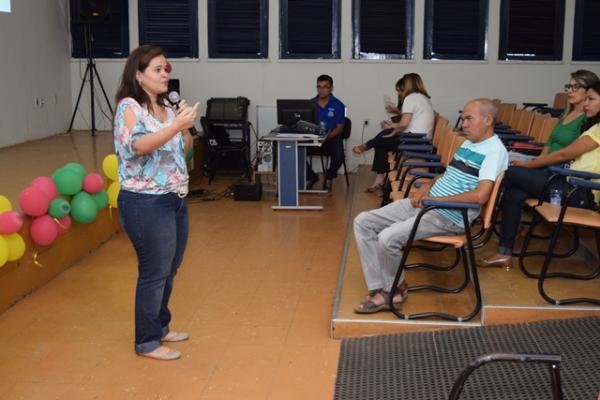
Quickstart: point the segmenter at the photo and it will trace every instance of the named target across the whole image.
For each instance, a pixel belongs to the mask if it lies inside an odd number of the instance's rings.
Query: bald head
[[[472,104],[478,107],[480,113],[483,117],[490,116],[495,120],[498,112],[498,108],[496,106],[493,101],[488,98],[479,98],[471,101],[468,104],[474,103]]]

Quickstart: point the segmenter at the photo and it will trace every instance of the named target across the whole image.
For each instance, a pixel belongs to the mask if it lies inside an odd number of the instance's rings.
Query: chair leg
[[[348,188],[350,186],[348,174],[347,169],[345,158],[345,156],[344,154],[343,165],[345,177],[346,183]]]

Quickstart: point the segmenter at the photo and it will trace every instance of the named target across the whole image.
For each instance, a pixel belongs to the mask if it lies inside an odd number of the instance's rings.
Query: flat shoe
[[[376,313],[382,311],[389,311],[389,306],[385,303],[379,305],[370,300],[371,299],[367,299],[360,303],[360,305],[353,311],[358,314],[371,314]]]
[[[150,358],[153,359],[163,361],[167,361],[176,360],[180,358],[181,358],[182,353],[179,351],[173,349],[169,349],[169,351],[165,354],[161,356],[155,355],[151,353],[153,352],[145,353],[136,353],[137,355]]]
[[[477,266],[483,268],[503,268],[510,269],[512,266],[512,256],[510,255],[493,254],[493,255],[480,259],[476,261]]]
[[[166,336],[162,338],[161,339],[162,342],[179,342],[184,341],[189,339],[189,334],[185,332],[179,332],[177,333],[171,337],[167,338],[169,335]]]

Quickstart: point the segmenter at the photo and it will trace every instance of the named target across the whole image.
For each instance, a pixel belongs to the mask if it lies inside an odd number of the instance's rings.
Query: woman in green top
[[[484,267],[509,267],[511,263],[511,254],[520,222],[523,203],[530,198],[538,198],[542,195],[543,183],[551,176],[551,172],[545,167],[533,168],[529,164],[533,162],[520,159],[514,159],[505,175],[504,184],[504,190],[501,205],[502,217],[500,241],[495,254],[477,261],[478,265]],[[598,83],[599,79],[594,73],[586,70],[579,70],[571,74],[570,82],[564,87],[567,93],[568,105],[545,145],[543,152],[538,158],[545,159],[546,155],[553,153],[567,147],[580,136],[582,127],[587,118],[584,109],[584,103],[586,99],[586,91],[589,87]],[[540,181],[541,185],[533,184]],[[529,168],[524,167],[526,164]]]

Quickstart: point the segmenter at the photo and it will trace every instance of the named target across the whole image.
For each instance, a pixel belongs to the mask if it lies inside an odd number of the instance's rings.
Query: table
[[[288,134],[279,132],[263,136],[260,140],[270,141],[277,143],[278,155],[277,169],[278,183],[278,206],[272,206],[272,210],[323,210],[323,206],[299,205],[299,193],[328,193],[324,190],[306,190],[306,147],[317,147],[321,146],[325,138],[320,136],[297,134]]]

